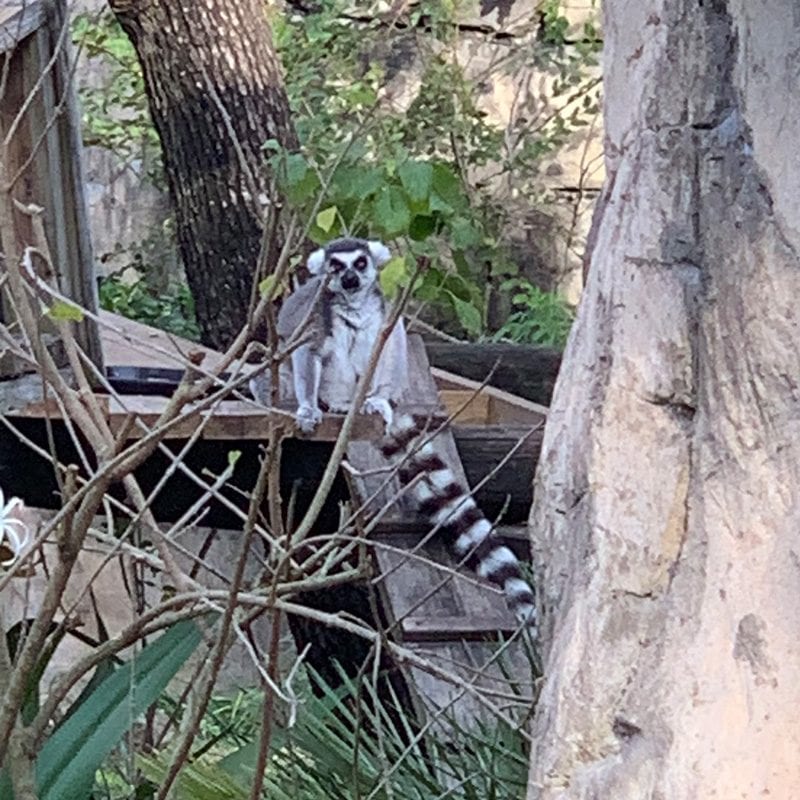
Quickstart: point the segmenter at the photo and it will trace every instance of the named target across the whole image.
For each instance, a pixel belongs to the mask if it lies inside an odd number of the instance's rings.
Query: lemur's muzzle
[[[360,286],[360,280],[357,274],[351,270],[347,270],[342,276],[340,280],[340,284],[343,289],[347,291],[356,291]]]

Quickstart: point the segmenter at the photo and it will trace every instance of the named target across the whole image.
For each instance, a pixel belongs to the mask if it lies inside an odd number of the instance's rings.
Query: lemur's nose
[[[358,289],[360,285],[360,281],[358,275],[351,270],[347,270],[341,278],[340,283],[343,289],[350,291]]]

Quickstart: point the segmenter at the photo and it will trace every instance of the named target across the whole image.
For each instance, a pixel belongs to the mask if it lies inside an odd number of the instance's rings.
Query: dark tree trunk
[[[217,0],[210,4],[183,4],[173,0],[109,0],[111,7],[135,46],[143,71],[151,114],[160,138],[169,189],[175,212],[180,252],[194,299],[204,344],[221,349],[228,345],[245,322],[262,235],[267,187],[263,143],[272,138],[292,149],[298,145],[263,3],[258,0]],[[274,255],[281,243],[274,240],[269,247]]]

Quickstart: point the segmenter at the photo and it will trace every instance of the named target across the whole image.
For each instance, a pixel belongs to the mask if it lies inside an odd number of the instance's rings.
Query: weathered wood
[[[7,46],[6,55],[10,60],[6,90],[0,101],[0,135],[5,135],[30,95],[31,100],[8,147],[8,172],[16,181],[11,192],[16,202],[27,209],[17,208],[14,215],[15,249],[20,253],[27,247],[34,247],[49,257],[51,265],[42,266],[43,259],[37,256],[35,266],[42,269],[39,275],[91,313],[97,306],[93,259],[85,203],[78,113],[75,92],[70,73],[69,34],[59,40],[66,18],[63,0],[48,0],[7,8],[0,24],[0,40]],[[93,322],[88,318],[73,324],[78,343],[99,367],[103,363],[99,337]],[[10,320],[14,312],[5,305],[0,311],[3,319]],[[2,374],[13,373],[13,367],[2,366]]]
[[[486,418],[486,422],[499,424],[508,423],[535,424],[544,420],[547,415],[547,407],[526,399],[517,397],[495,387],[436,368],[430,370],[436,384],[440,389],[447,390],[465,391],[486,397],[488,401]]]
[[[12,2],[0,7],[0,53],[4,54],[14,50],[19,43],[37,30],[44,24],[45,16],[44,3],[40,0],[32,0],[25,2]]]
[[[166,433],[165,439],[187,439],[202,425],[203,429],[201,438],[208,440],[247,441],[262,441],[271,423],[283,425],[289,433],[294,429],[293,408],[267,409],[249,401],[227,400],[199,412],[195,412],[196,404],[188,405]],[[167,398],[145,395],[126,395],[120,398],[99,396],[100,405],[106,407],[107,419],[112,432],[117,432],[128,426],[128,419],[131,415],[148,428],[152,428],[168,404]],[[351,434],[352,441],[379,439],[383,431],[383,421],[376,415],[359,414],[355,419]],[[336,441],[344,419],[343,415],[327,414],[312,434],[298,434],[297,438],[309,441]],[[55,401],[36,401],[17,408],[14,416],[28,418],[41,418],[58,419],[61,415]],[[441,423],[444,418],[436,407],[409,409],[419,417],[431,417]],[[144,431],[136,425],[128,432],[131,440],[144,436]]]
[[[502,513],[502,520],[508,522],[521,522],[527,518],[533,497],[533,479],[544,435],[544,423],[534,426],[524,425],[454,426],[453,431],[457,448],[469,485],[474,488],[491,474],[491,478],[475,493],[476,502],[490,519]]]
[[[59,284],[66,295],[90,312],[96,312],[98,305],[94,255],[91,239],[85,192],[85,178],[82,159],[81,123],[73,72],[73,60],[67,8],[64,0],[45,0],[46,25],[37,32],[39,71],[44,71],[54,52],[55,56],[50,80],[44,82],[42,94],[43,121],[45,125],[55,118],[55,123],[48,132],[45,144],[51,201],[45,205],[45,217],[50,249],[59,273]],[[88,318],[76,325],[76,338],[96,366],[102,370],[102,348],[96,325]]]
[[[428,338],[426,346],[431,366],[482,382],[491,374],[491,385],[523,398],[545,405],[549,404],[561,362],[561,352],[552,348],[508,343],[453,343]]]
[[[198,365],[201,369],[211,370],[221,362],[222,354],[218,351],[198,343],[101,309],[99,313],[100,331],[105,363],[110,366],[145,366],[184,369],[193,364]]]

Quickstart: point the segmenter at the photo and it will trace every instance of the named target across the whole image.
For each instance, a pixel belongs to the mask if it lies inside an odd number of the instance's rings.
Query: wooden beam
[[[560,366],[562,354],[556,349],[539,346],[499,342],[468,343],[464,342],[444,342],[427,339],[426,346],[431,365],[435,368],[459,374],[478,382],[485,380],[491,373],[491,385],[517,396],[545,405],[549,404]]]
[[[41,0],[33,0],[26,2],[9,3],[0,8],[0,53],[7,53],[14,49],[19,43],[37,30],[44,24],[45,14],[44,6]]]
[[[440,391],[447,390],[466,391],[480,394],[489,399],[489,409],[487,413],[487,422],[501,424],[505,423],[526,424],[534,425],[545,420],[548,412],[547,407],[529,400],[516,396],[492,386],[484,385],[477,381],[437,368],[431,368],[431,373]]]
[[[311,441],[336,441],[344,419],[344,415],[326,414],[319,426],[312,434],[300,434],[294,430],[294,412],[288,408],[269,409],[244,400],[227,400],[216,404],[212,409],[197,411],[197,405],[187,407],[167,433],[165,439],[184,439],[190,437],[202,423],[203,429],[201,438],[208,440],[265,440],[269,425],[274,423],[285,427],[287,435]],[[157,396],[127,395],[119,399],[99,394],[96,398],[104,408],[111,431],[117,433],[127,426],[130,415],[149,428],[155,426],[169,399]],[[9,414],[14,417],[59,419],[61,415],[54,400],[29,400]],[[356,416],[351,435],[351,440],[378,440],[383,434],[384,423],[379,416],[360,414]],[[435,425],[443,422],[441,411],[435,407],[414,406],[406,410],[423,419],[433,418]],[[144,431],[135,424],[128,435],[131,440],[143,437]],[[29,399],[30,393],[21,395]]]

